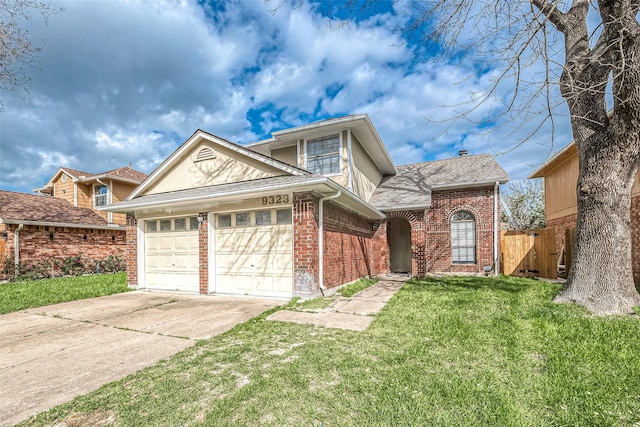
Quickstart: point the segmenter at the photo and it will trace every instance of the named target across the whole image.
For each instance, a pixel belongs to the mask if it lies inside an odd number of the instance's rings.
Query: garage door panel
[[[185,253],[187,254],[175,254],[175,269],[185,269],[189,270],[198,267],[198,261],[199,263],[198,257],[191,254]]]
[[[176,291],[199,292],[199,276],[198,229],[190,231],[173,231],[151,232],[145,234],[145,286],[149,289]],[[175,219],[169,219],[170,223]]]
[[[233,274],[222,274],[218,275],[219,285],[216,290],[217,292],[228,293],[249,293],[251,289],[253,281],[253,274],[245,274],[235,273]]]
[[[216,245],[220,247],[228,247],[232,241],[233,241],[234,237],[233,229],[225,229],[221,230],[217,230],[215,238],[216,242]]]
[[[156,240],[157,240],[157,245],[156,250],[161,251],[171,251],[173,248],[173,240],[171,236],[158,236]]]
[[[252,224],[252,226],[223,228],[215,230],[216,286],[216,292],[243,293],[254,295],[291,297],[292,293],[292,271],[293,267],[292,246],[292,226],[287,224],[281,225],[258,225]]]
[[[250,267],[252,264],[252,258],[251,254],[242,253],[240,254],[218,253],[216,257],[216,267],[218,271],[224,274],[226,273],[230,273],[234,271],[240,271],[241,269]]]

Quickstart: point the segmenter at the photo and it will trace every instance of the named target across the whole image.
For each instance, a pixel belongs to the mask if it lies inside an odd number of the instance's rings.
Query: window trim
[[[466,210],[460,210],[450,215],[450,232],[451,254],[451,263],[455,265],[473,265],[477,264],[477,247],[476,218],[472,213]],[[466,223],[472,225],[473,245],[472,246],[466,245],[454,245],[454,231],[453,227],[454,223]],[[454,250],[467,249],[472,248],[473,259],[471,261],[467,260],[460,260],[460,254],[458,251],[458,260],[454,255]],[[457,219],[456,217],[463,214],[469,215],[470,219]],[[464,229],[465,237],[466,238],[470,237],[466,234],[470,230]]]
[[[97,183],[99,184],[93,184],[93,207],[96,208],[102,206],[106,206],[110,204],[110,200],[109,194],[110,196],[110,191],[109,186]],[[96,194],[96,189],[98,188],[102,188],[102,187],[106,189],[106,193],[104,194]],[[105,200],[104,204],[97,204],[96,202],[96,198],[99,197],[103,197],[103,195]]]
[[[338,137],[338,149],[337,153],[338,157],[338,170],[339,171],[325,174],[318,173],[320,175],[330,177],[343,175],[343,145],[342,130],[340,132],[328,135],[321,136],[304,140],[304,160],[305,170],[306,170],[312,173],[316,173],[318,172],[312,172],[309,167],[309,143],[310,143],[327,138],[330,138],[336,136]],[[327,154],[317,155],[311,156],[311,158],[316,158],[334,154],[332,153],[325,153]]]

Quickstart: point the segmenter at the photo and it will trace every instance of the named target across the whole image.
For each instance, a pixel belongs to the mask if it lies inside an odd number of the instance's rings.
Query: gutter
[[[20,231],[24,228],[24,223],[21,223],[14,231],[14,275],[17,277],[19,274],[19,235]]]
[[[324,291],[326,288],[324,285],[324,265],[323,263],[324,259],[323,248],[324,250],[323,227],[323,211],[324,201],[338,198],[342,192],[340,189],[338,192],[332,195],[323,197],[319,199],[319,209],[318,232],[319,263],[319,273],[318,282],[321,293],[324,298]]]

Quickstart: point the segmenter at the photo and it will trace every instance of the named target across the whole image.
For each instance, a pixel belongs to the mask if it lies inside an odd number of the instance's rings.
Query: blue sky
[[[287,1],[273,14],[271,10],[276,3],[265,5],[262,0],[247,0],[226,2],[93,0],[89,1],[52,1],[53,6],[62,9],[45,23],[36,14],[26,23],[36,43],[43,43],[37,67],[28,70],[33,83],[29,95],[2,94],[5,110],[0,115],[0,188],[25,192],[42,186],[61,165],[96,173],[129,164],[148,174],[198,128],[238,143],[250,143],[267,137],[274,131],[344,114],[369,114],[397,165],[450,157],[465,148],[470,154],[492,153],[513,179],[522,179],[571,139],[568,117],[557,118],[555,125],[555,147],[548,143],[551,138],[549,127],[543,128],[519,148],[509,150],[529,134],[535,123],[502,125],[486,121],[500,103],[484,103],[471,114],[469,121],[441,122],[456,115],[470,96],[486,89],[500,70],[483,65],[482,74],[472,61],[436,61],[391,30],[404,20],[390,2],[344,27],[325,15],[327,5]],[[512,88],[503,83],[498,96],[507,96]]]

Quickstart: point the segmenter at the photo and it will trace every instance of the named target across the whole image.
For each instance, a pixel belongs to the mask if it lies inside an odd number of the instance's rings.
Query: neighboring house
[[[547,228],[555,228],[556,240],[556,250],[558,254],[562,254],[562,249],[565,244],[565,229],[575,229],[577,220],[577,195],[576,191],[578,176],[578,158],[577,147],[573,141],[543,164],[530,175],[528,179],[544,178],[545,194],[545,214]],[[640,281],[640,182],[637,175],[632,190],[631,212],[632,232],[632,265],[635,282]]]
[[[102,259],[110,255],[123,255],[125,251],[125,229],[120,226],[108,224],[106,220],[90,209],[75,207],[65,200],[56,198],[0,190],[0,263],[7,259],[24,264],[28,264],[52,258],[62,258],[73,255],[80,255],[85,258]]]
[[[99,214],[109,223],[125,225],[126,221],[126,215],[118,214],[113,214],[109,212],[99,211],[98,208],[124,200],[146,177],[144,173],[134,170],[129,166],[95,174],[64,167],[60,167],[44,187],[32,191],[66,200],[74,206],[81,208],[88,208]]]
[[[362,277],[392,272],[421,276],[431,271],[477,273],[494,268],[498,253],[499,185],[509,180],[507,175],[490,155],[464,156],[443,160],[396,167],[368,116],[358,115],[331,119],[273,133],[270,139],[245,146],[238,145],[201,130],[197,131],[159,166],[125,201],[102,208],[107,211],[127,214],[127,267],[129,284],[138,288],[199,293],[227,293],[285,297],[299,296],[308,297]]]

